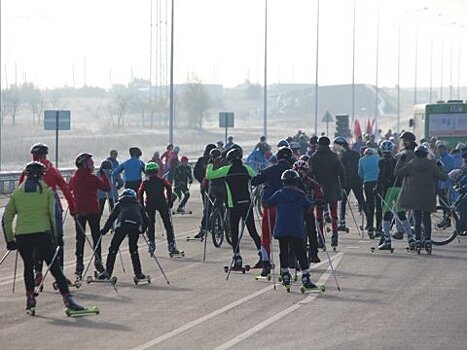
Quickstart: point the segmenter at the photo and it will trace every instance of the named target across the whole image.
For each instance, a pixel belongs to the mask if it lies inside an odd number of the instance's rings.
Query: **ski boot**
[[[176,211],[177,214],[184,214],[186,213],[184,208],[179,206]]]
[[[392,237],[394,239],[398,240],[402,240],[404,236],[404,233],[402,232],[397,232],[393,234]]]
[[[235,253],[233,259],[233,264],[230,268],[231,271],[238,271],[243,273],[243,274],[250,270],[250,266],[248,265],[243,266],[243,263],[242,258],[239,253]],[[229,266],[224,266],[224,270],[227,274],[229,270]]]
[[[36,302],[35,298],[34,291],[28,291],[26,295],[27,297],[26,309],[26,313],[32,316],[35,316],[36,306]]]
[[[140,273],[135,275],[133,279],[135,284],[136,285],[137,285],[142,282],[147,282],[147,284],[149,284],[151,283],[151,279],[149,275],[144,275],[144,274],[140,272]]]
[[[179,251],[176,246],[175,243],[176,242],[170,242],[168,245],[168,252],[170,257],[183,257],[185,256],[184,251]]]
[[[325,288],[324,286],[318,286],[313,283],[310,278],[310,273],[308,272],[304,272],[301,277],[302,285],[300,289],[302,293],[309,292],[324,292]]]
[[[340,219],[339,224],[337,228],[338,231],[343,232],[349,233],[349,229],[346,225],[346,224],[345,220],[341,220]]]
[[[261,279],[266,279],[269,281],[271,278],[271,266],[270,261],[266,260],[262,261],[262,269],[261,273],[256,275],[255,278],[256,280]]]
[[[102,280],[109,280],[111,277],[111,275],[105,270],[101,272],[97,275],[97,279]]]
[[[66,308],[65,312],[68,317],[84,316],[91,315],[97,315],[99,314],[99,310],[96,305],[89,308],[86,308],[80,305],[75,301],[73,296],[69,293],[63,295],[64,305],[65,303]]]
[[[427,255],[431,255],[432,253],[432,244],[431,240],[426,240],[425,243],[425,250],[427,254]]]
[[[375,232],[373,227],[369,227],[368,230],[368,235],[370,240],[374,239],[375,235],[375,233],[373,232]]]
[[[378,251],[382,251],[387,250],[391,252],[392,253],[394,252],[394,248],[392,248],[390,240],[384,240],[384,238],[383,237],[383,242],[377,247]],[[371,248],[372,252],[374,252],[374,247]]]
[[[423,242],[420,240],[416,240],[416,245],[415,249],[416,249],[418,255],[420,255],[422,247],[423,247]]]
[[[251,268],[253,269],[259,269],[263,267],[263,264],[261,252],[258,252],[259,258],[258,262]]]
[[[337,250],[338,242],[338,235],[337,233],[333,233],[331,237],[331,246],[333,249],[333,251],[336,251]]]
[[[199,233],[191,237],[192,236],[187,236],[187,241],[194,240],[200,240],[202,242],[207,235],[208,233],[208,231],[204,229],[200,229]]]
[[[415,239],[412,238],[408,240],[408,244],[407,251],[412,251],[416,249],[416,243]]]
[[[289,272],[289,271],[285,272],[281,272],[281,282],[282,284],[285,288],[287,292],[290,292],[291,276]]]

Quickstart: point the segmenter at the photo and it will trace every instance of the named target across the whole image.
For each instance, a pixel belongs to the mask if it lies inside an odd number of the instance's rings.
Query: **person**
[[[106,269],[98,275],[98,279],[110,279],[113,273],[116,257],[123,239],[128,235],[129,250],[133,267],[134,276],[135,280],[143,280],[147,278],[142,272],[141,264],[138,252],[138,243],[139,235],[145,233],[149,224],[149,219],[143,206],[137,201],[136,194],[132,189],[125,189],[120,195],[117,203],[114,209],[111,213],[100,233],[101,235],[105,235],[114,225],[115,231],[110,244],[109,251],[106,262]],[[155,240],[150,240],[150,254],[154,254],[155,248]]]
[[[258,150],[264,155],[271,152],[271,146],[268,144],[266,140],[266,136],[262,136],[261,135],[260,140],[256,145],[254,149],[256,149]]]
[[[436,211],[436,180],[440,180],[445,181],[448,177],[440,163],[436,164],[427,158],[428,150],[425,146],[417,146],[414,151],[415,158],[408,162],[404,162],[402,158],[397,162],[395,169],[394,175],[404,177],[404,179],[398,201],[399,206],[407,210],[413,210],[414,220],[415,220],[414,229],[417,249],[424,247],[430,255],[432,249],[431,236],[431,212]],[[421,223],[424,229],[424,245],[422,241]]]
[[[200,231],[193,237],[197,239],[202,239],[206,234],[205,229],[207,224],[208,212],[208,205],[209,201],[206,200],[206,197],[208,189],[208,182],[205,178],[206,170],[208,162],[211,158],[210,153],[213,149],[216,149],[216,145],[211,143],[206,145],[202,157],[199,157],[196,163],[193,171],[195,179],[199,182],[200,186],[200,192],[203,204],[203,213],[200,227]]]
[[[110,192],[103,191],[98,189],[97,195],[99,204],[99,218],[102,217],[106,201],[110,202],[109,203],[109,207],[110,211],[112,211],[118,198],[118,191],[123,185],[123,180],[119,177],[114,177],[113,174],[112,163],[108,159],[104,159],[106,160],[102,161],[100,167],[98,171],[104,173],[108,180],[110,184],[111,188]]]
[[[233,139],[235,139],[231,136],[230,135],[227,139],[227,142],[224,148],[224,150],[228,151],[229,150],[231,149],[234,144]]]
[[[359,135],[356,139],[356,140],[353,146],[353,150],[359,153],[361,153],[362,146],[363,148],[365,144],[363,140],[361,135]]]
[[[32,155],[33,161],[39,162],[45,166],[45,171],[42,179],[49,188],[53,191],[55,200],[55,231],[57,238],[56,243],[62,247],[64,246],[63,215],[63,208],[56,189],[60,189],[66,199],[70,213],[73,216],[76,212],[75,204],[73,195],[70,190],[68,185],[65,181],[60,172],[47,158],[48,152],[48,146],[43,143],[36,143],[31,147],[30,152]],[[34,254],[35,286],[39,286],[42,281],[43,258],[38,254]],[[61,248],[58,257],[59,264],[63,269],[64,257],[64,250]],[[25,181],[27,177],[27,172],[23,171],[19,180],[19,185]]]
[[[416,244],[409,221],[407,220],[405,211],[400,209],[397,205],[397,199],[399,195],[402,183],[402,178],[394,176],[396,161],[393,156],[394,148],[394,144],[388,140],[384,140],[380,145],[380,149],[382,156],[378,163],[379,170],[377,183],[375,191],[376,196],[382,200],[383,208],[382,207],[383,217],[382,225],[383,231],[378,247],[379,250],[391,250],[392,248],[390,231],[392,219],[396,219],[396,227],[407,234],[408,244],[410,249],[415,249]],[[393,217],[396,212],[397,218]]]
[[[289,169],[284,171],[281,177],[284,186],[268,198],[264,200],[264,207],[276,207],[277,216],[274,231],[274,236],[279,242],[280,273],[282,278],[282,283],[286,286],[290,285],[291,276],[289,270],[289,246],[297,259],[302,272],[301,281],[303,286],[307,289],[319,288],[311,281],[308,262],[306,257],[305,246],[305,238],[304,215],[304,211],[312,211],[312,203],[298,187],[300,175],[293,169]]]
[[[224,142],[220,140],[218,142],[217,140],[216,146],[217,144],[217,149],[219,149],[221,153],[222,152],[224,151]]]
[[[179,146],[175,146],[173,150],[173,157],[170,164],[169,163],[168,173],[166,173],[166,177],[169,182],[172,183],[173,183],[175,169],[179,166],[181,162],[179,158],[180,147]]]
[[[76,239],[76,250],[75,248],[76,261],[75,276],[77,281],[82,280],[82,275],[84,268],[83,260],[84,252],[86,222],[89,225],[93,242],[93,248],[95,251],[95,257],[94,264],[96,269],[99,273],[103,271],[101,256],[100,232],[100,225],[99,204],[97,198],[97,191],[100,190],[107,192],[111,190],[109,180],[102,169],[97,176],[93,174],[94,168],[93,156],[89,153],[80,153],[75,160],[76,170],[70,179],[69,185],[75,199],[76,209],[75,221]]]
[[[49,266],[51,273],[55,279],[65,305],[69,310],[76,311],[85,310],[83,306],[77,304],[70,292],[64,275],[57,257],[57,251],[64,249],[59,244],[55,250],[56,241],[60,238],[58,234],[55,210],[56,206],[55,199],[56,195],[52,189],[47,186],[43,179],[47,169],[45,165],[36,161],[27,164],[24,170],[24,180],[11,195],[5,210],[3,226],[8,250],[13,251],[17,249],[22,259],[24,267],[24,280],[26,292],[26,309],[28,313],[35,315],[36,302],[34,291],[34,254],[39,253]],[[16,225],[12,224],[16,218]]]
[[[247,228],[250,235],[254,241],[260,259],[254,266],[259,269],[262,265],[261,258],[261,241],[256,229],[253,214],[252,200],[249,185],[250,179],[256,175],[255,171],[247,165],[243,164],[242,159],[243,154],[241,148],[232,148],[227,154],[226,160],[231,164],[214,169],[212,164],[208,164],[206,171],[206,180],[225,178],[227,194],[227,205],[229,209],[229,215],[232,237],[232,246],[234,255],[233,260],[234,261],[233,270],[241,270],[243,266],[243,261],[240,254],[239,239],[239,223],[241,218]]]
[[[345,168],[346,174],[346,182],[344,185],[344,195],[340,204],[340,218],[338,227],[338,231],[346,230],[346,221],[345,217],[348,200],[348,195],[352,189],[354,195],[357,200],[360,212],[367,213],[366,203],[363,194],[363,184],[358,172],[358,170],[360,155],[357,151],[350,149],[347,140],[343,137],[339,136],[334,139],[333,143],[334,147],[340,156],[340,159]]]
[[[108,160],[112,163],[112,169],[114,170],[118,168],[119,164],[119,162],[117,158],[118,156],[118,151],[114,149],[112,149],[109,153],[109,157],[105,158]]]
[[[139,159],[141,157],[142,153],[141,149],[137,147],[131,147],[129,150],[130,158],[121,164],[114,170],[113,175],[115,177],[120,176],[120,173],[124,171],[125,188],[130,188],[137,191],[142,181],[142,175],[144,172],[145,163]]]
[[[290,160],[292,157],[292,150],[287,147],[281,147],[276,154],[277,163],[261,171],[251,179],[251,186],[258,186],[264,183],[262,194],[262,203],[273,194],[283,186],[281,176],[284,171],[291,168],[290,164]],[[271,271],[270,255],[272,231],[273,231],[276,220],[276,210],[274,206],[269,208],[264,208],[262,214],[262,219],[261,230],[262,234],[261,241],[261,246],[262,268],[261,276],[265,277],[270,275]]]
[[[160,157],[160,153],[157,151],[156,150],[153,154],[152,158],[148,161],[151,161],[157,163],[159,167],[159,169],[163,169],[163,165],[161,160]],[[159,175],[161,175],[160,173]]]
[[[446,173],[448,173],[455,169],[455,164],[454,160],[448,151],[446,144],[442,141],[438,141],[436,145],[436,151],[443,168]],[[438,192],[438,196],[441,204],[448,207],[454,198],[452,190],[452,182],[448,179],[444,181],[439,181],[437,186]],[[441,225],[440,227],[447,224],[447,222],[442,222],[437,225]]]
[[[332,231],[331,242],[331,246],[335,248],[338,244],[337,217],[337,202],[342,199],[342,192],[341,185],[346,183],[345,169],[342,163],[338,158],[336,153],[332,152],[330,148],[330,139],[326,136],[321,136],[318,140],[318,147],[315,153],[310,159],[309,163],[312,174],[318,183],[322,186],[324,194],[323,201],[323,205],[330,205]],[[322,233],[323,231],[324,224],[323,221],[323,206],[317,206],[317,219]]]
[[[163,168],[160,169],[161,173],[162,178],[167,176],[170,170],[170,168],[176,155],[174,151],[174,145],[169,143],[166,147],[166,151],[161,155],[161,160],[163,164]]]
[[[175,241],[173,225],[171,219],[170,210],[173,206],[172,188],[170,183],[165,179],[158,175],[159,169],[157,163],[150,162],[146,164],[145,170],[147,177],[142,183],[138,191],[138,199],[141,204],[144,205],[149,217],[150,223],[147,234],[150,241],[154,241],[155,237],[155,229],[156,211],[158,211],[161,217],[166,232],[168,247],[168,251],[170,255],[181,255],[182,253],[177,249]]]
[[[380,158],[376,150],[372,148],[366,148],[363,158],[360,158],[358,168],[358,173],[363,181],[363,186],[365,195],[365,199],[367,207],[367,228],[370,239],[381,236],[381,227],[382,215],[381,200],[375,194],[375,190],[377,183],[379,171],[378,165]],[[374,226],[375,212],[376,208],[376,227]]]
[[[190,192],[189,187],[193,182],[192,170],[188,162],[189,162],[188,157],[182,155],[181,160],[181,164],[175,168],[174,173],[174,192],[178,198],[181,201],[177,209],[177,213],[185,213],[185,206],[190,197]]]

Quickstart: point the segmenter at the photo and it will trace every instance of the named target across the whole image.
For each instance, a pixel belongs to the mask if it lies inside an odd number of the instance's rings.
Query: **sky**
[[[116,83],[127,84],[132,77],[150,79],[157,85],[168,81],[170,40],[170,0],[0,0],[2,8],[1,17],[1,87],[15,83],[32,82],[42,88],[91,85],[107,88]],[[376,84],[377,15],[379,10],[378,85],[392,87],[397,84],[398,58],[398,27],[400,31],[400,86],[413,87],[415,82],[415,62],[417,62],[417,85],[427,87],[430,83],[430,66],[433,86],[454,84],[467,85],[467,66],[459,67],[459,61],[467,61],[467,48],[459,44],[467,42],[467,0],[355,0],[356,8],[355,52],[355,83]],[[183,83],[196,77],[204,83],[217,83],[233,87],[248,79],[262,84],[264,75],[264,26],[265,0],[175,0],[174,38],[174,83]],[[268,0],[268,83],[315,83],[317,23],[317,0]],[[320,85],[351,84],[352,77],[353,0],[320,0],[318,79]],[[152,51],[150,37],[152,4]],[[418,31],[418,51],[415,44]]]

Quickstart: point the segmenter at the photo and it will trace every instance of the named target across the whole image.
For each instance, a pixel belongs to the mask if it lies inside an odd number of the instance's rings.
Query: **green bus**
[[[418,140],[423,139],[428,141],[431,137],[435,137],[446,142],[449,148],[454,148],[459,142],[463,143],[467,143],[467,101],[457,100],[450,100],[446,102],[442,100],[432,104],[419,104],[414,106],[413,114],[413,118],[409,120],[409,125],[412,129]]]

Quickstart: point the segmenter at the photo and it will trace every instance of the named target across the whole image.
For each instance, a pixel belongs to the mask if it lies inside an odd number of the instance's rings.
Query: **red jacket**
[[[151,176],[143,181],[140,186],[138,192],[138,199],[142,205],[150,206],[155,207],[153,206],[165,205],[172,200],[172,188],[170,183],[166,179],[155,176]]]
[[[97,176],[85,169],[81,168],[75,171],[69,182],[69,186],[74,195],[76,208],[76,213],[83,216],[90,214],[99,214],[99,207],[97,197],[97,193],[98,189],[108,193],[111,189],[111,187],[107,176]]]
[[[46,159],[42,159],[41,162],[46,168],[46,170],[43,179],[47,186],[56,193],[57,187],[60,189],[67,201],[69,209],[71,213],[75,213],[76,211],[74,199],[72,194],[68,185],[63,178],[59,170],[53,166],[53,163]],[[26,179],[26,174],[23,170],[19,180],[19,185]],[[57,200],[57,201],[61,207],[61,202]]]

